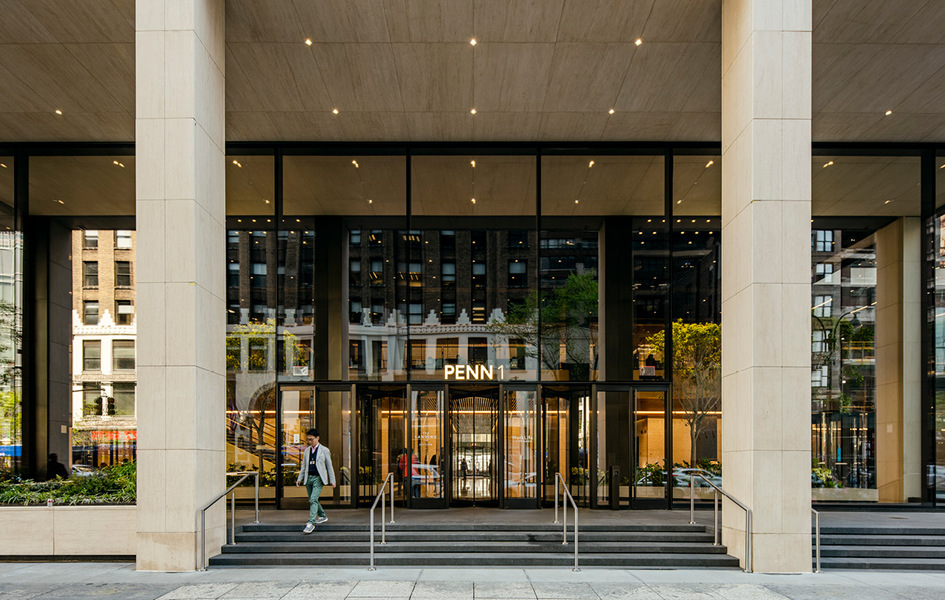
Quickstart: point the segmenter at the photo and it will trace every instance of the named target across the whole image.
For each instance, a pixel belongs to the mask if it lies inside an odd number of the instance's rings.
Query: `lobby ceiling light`
[[[884,205],[887,204],[891,203],[893,201],[891,200],[886,200],[885,202],[884,200]]]
[[[643,43],[641,38],[637,38],[634,43],[636,46],[640,46]]]
[[[475,38],[471,38],[469,43],[471,44],[469,45],[475,46],[477,45],[477,41]]]
[[[237,160],[234,159],[232,162],[232,164],[233,164],[240,168],[242,167],[241,163]]]
[[[373,199],[369,199],[367,200],[368,204],[373,204]]]
[[[822,168],[825,168],[833,165],[834,163],[835,162],[831,160],[824,164]]]
[[[612,115],[616,112],[615,111],[612,107],[608,112],[608,114]]]
[[[588,168],[592,168],[594,166],[595,162],[596,161],[592,160],[589,163]]]
[[[4,169],[8,168],[6,164],[2,163],[0,163],[0,167],[4,168]]]
[[[339,114],[339,110],[336,108],[335,107],[332,111],[332,114],[337,115]]]
[[[714,164],[714,160],[709,160],[705,166],[705,168],[709,168],[710,167]]]
[[[359,165],[357,161],[355,160],[351,160],[352,164],[357,168],[359,168]]]
[[[124,164],[117,160],[113,160],[113,165],[120,166],[118,167],[124,168],[125,166]]]
[[[60,199],[54,199],[53,201],[62,205],[66,204]]]
[[[313,42],[312,41],[310,38],[306,38],[305,42],[304,42],[307,46],[311,46]]]
[[[885,116],[889,116],[893,113],[892,112],[891,110],[887,110],[885,113]]]
[[[577,199],[575,199],[574,203],[577,204],[579,204],[579,200]]]
[[[56,109],[55,112],[55,114],[61,116],[63,114],[61,110],[60,109]]]
[[[684,200],[685,199],[679,199],[676,204],[681,204]]]
[[[266,204],[270,204],[270,200],[268,199],[263,199],[264,203]]]
[[[475,198],[471,198],[471,202],[472,204],[476,204],[476,200]]]
[[[477,110],[475,108],[471,108],[470,113],[471,114],[473,115],[477,114]]]
[[[471,167],[474,168],[476,167],[476,162],[475,160],[471,160]]]

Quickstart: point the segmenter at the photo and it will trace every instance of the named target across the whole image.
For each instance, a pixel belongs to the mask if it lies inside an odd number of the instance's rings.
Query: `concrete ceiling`
[[[720,141],[720,0],[318,0],[227,0],[227,136],[229,140],[419,140],[423,141],[514,140],[659,140]],[[0,141],[132,141],[134,136],[134,2],[130,0],[0,0]],[[813,0],[814,56],[813,133],[816,141],[945,141],[945,13],[939,0],[864,2],[857,0]]]

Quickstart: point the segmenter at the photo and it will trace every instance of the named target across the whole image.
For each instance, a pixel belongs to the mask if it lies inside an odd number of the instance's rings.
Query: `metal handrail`
[[[555,484],[555,493],[554,500],[555,516],[554,523],[558,524],[558,498],[559,494],[558,489],[558,483],[560,479],[565,498],[570,501],[574,509],[574,563],[573,572],[581,572],[578,563],[578,543],[579,533],[578,508],[573,498],[563,477],[560,473],[556,473]],[[563,512],[562,524],[563,528],[563,538],[562,545],[567,545],[567,503],[562,500]]]
[[[815,573],[821,573],[821,546],[820,523],[820,513],[811,507],[811,512],[814,516],[815,534],[816,565]]]
[[[200,561],[198,570],[202,571],[206,571],[206,531],[205,514],[208,509],[221,499],[232,492],[231,501],[231,528],[230,535],[231,545],[236,545],[235,534],[235,488],[250,476],[254,476],[255,482],[255,518],[254,523],[259,523],[259,471],[251,471],[247,472],[229,472],[225,474],[229,476],[243,475],[240,479],[220,494],[198,511],[200,522]]]
[[[374,524],[375,520],[375,510],[379,500],[381,501],[382,515],[381,523],[382,529],[382,536],[381,545],[386,545],[385,504],[384,496],[388,481],[390,481],[391,493],[390,492],[391,500],[390,504],[391,516],[390,524],[394,524],[394,490],[393,471],[385,479],[372,505],[370,513],[370,562],[369,571],[376,571],[375,565],[374,534],[375,528]]]
[[[696,472],[690,479],[689,485],[690,489],[690,524],[695,524],[694,517],[695,477],[699,477],[714,489],[714,545],[719,546],[719,493],[727,498],[740,508],[744,510],[746,514],[745,535],[745,567],[744,571],[748,573],[752,573],[751,532],[751,511],[749,508],[720,487],[715,484],[703,474]]]

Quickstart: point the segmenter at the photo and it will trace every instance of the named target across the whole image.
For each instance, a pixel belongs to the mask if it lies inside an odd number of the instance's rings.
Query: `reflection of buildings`
[[[874,488],[876,484],[875,426],[876,378],[875,335],[876,313],[876,251],[873,236],[868,233],[848,230],[820,229],[812,231],[812,375],[811,379],[812,421],[812,454],[818,465],[831,470],[834,478],[849,488]]]
[[[72,232],[72,290],[73,312],[72,381],[73,463],[97,466],[134,459],[137,435],[135,396],[136,377],[135,366],[135,291],[133,278],[135,258],[135,235],[133,231],[77,230]]]
[[[0,421],[0,468],[9,468],[13,465],[14,457],[22,451],[17,424],[21,412],[19,397],[21,389],[20,362],[17,337],[21,329],[21,315],[18,308],[20,304],[22,280],[22,236],[21,232],[4,231],[0,233],[0,402],[3,412]]]

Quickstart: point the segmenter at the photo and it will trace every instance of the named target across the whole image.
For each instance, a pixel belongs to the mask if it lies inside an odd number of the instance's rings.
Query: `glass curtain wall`
[[[928,489],[927,495],[938,505],[945,503],[945,153],[940,152],[935,161],[935,184],[936,188],[934,216],[926,222],[925,228],[929,242],[926,253],[927,259],[931,264],[931,276],[925,285],[934,291],[934,299],[923,325],[929,329],[931,350],[927,363],[932,374],[929,425],[931,439],[929,443],[931,453],[928,462],[925,485]]]
[[[17,222],[14,207],[14,158],[0,156],[0,478],[18,472],[22,453],[22,378],[21,374],[22,296],[22,252],[23,238]]]

